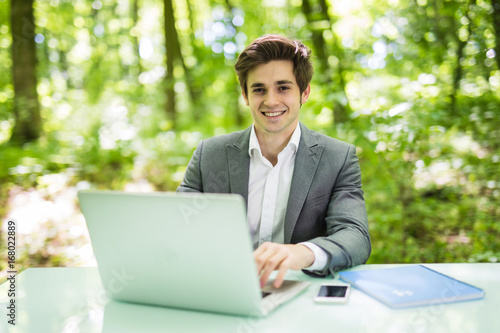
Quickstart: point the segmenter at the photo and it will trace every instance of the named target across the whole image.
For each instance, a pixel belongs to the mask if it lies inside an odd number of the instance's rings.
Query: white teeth
[[[279,112],[264,112],[264,115],[270,117],[277,116],[283,113],[285,111],[281,111]]]

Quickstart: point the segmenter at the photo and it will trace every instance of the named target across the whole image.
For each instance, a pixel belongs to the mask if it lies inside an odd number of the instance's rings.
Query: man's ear
[[[301,100],[301,104],[303,104],[307,101],[310,94],[310,84],[308,84],[307,88],[306,88],[303,93],[302,91]]]
[[[242,95],[244,99],[247,106],[249,106],[249,102],[247,97],[246,96],[245,92],[242,90]]]

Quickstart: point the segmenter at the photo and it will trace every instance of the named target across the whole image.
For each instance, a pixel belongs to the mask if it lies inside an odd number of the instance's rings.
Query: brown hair
[[[311,50],[298,40],[291,40],[285,37],[278,35],[265,35],[251,42],[239,56],[235,65],[235,69],[242,89],[247,96],[247,80],[249,71],[259,65],[268,63],[273,60],[289,60],[293,62],[294,68],[294,74],[301,93],[307,89],[313,75],[313,67],[310,59],[311,55]]]

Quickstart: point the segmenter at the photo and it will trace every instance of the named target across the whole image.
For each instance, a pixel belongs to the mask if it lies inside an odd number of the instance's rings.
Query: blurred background
[[[233,67],[238,55],[249,42],[265,33],[279,33],[301,40],[313,50],[315,70],[310,98],[301,111],[301,121],[312,129],[356,145],[361,166],[373,248],[369,263],[494,262],[500,260],[500,0],[278,0],[271,1],[211,0],[0,0],[0,254],[0,271],[5,274],[7,262],[7,222],[12,219],[17,223],[17,269],[45,266],[95,266],[85,222],[79,210],[76,194],[81,189],[108,189],[134,191],[174,191],[182,179],[187,164],[198,140],[248,127],[252,120],[243,100]]]

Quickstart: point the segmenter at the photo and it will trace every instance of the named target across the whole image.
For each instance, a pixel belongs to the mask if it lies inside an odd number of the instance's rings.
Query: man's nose
[[[276,92],[270,90],[266,96],[266,100],[265,101],[267,106],[271,106],[269,107],[275,106],[279,104],[279,99]]]

